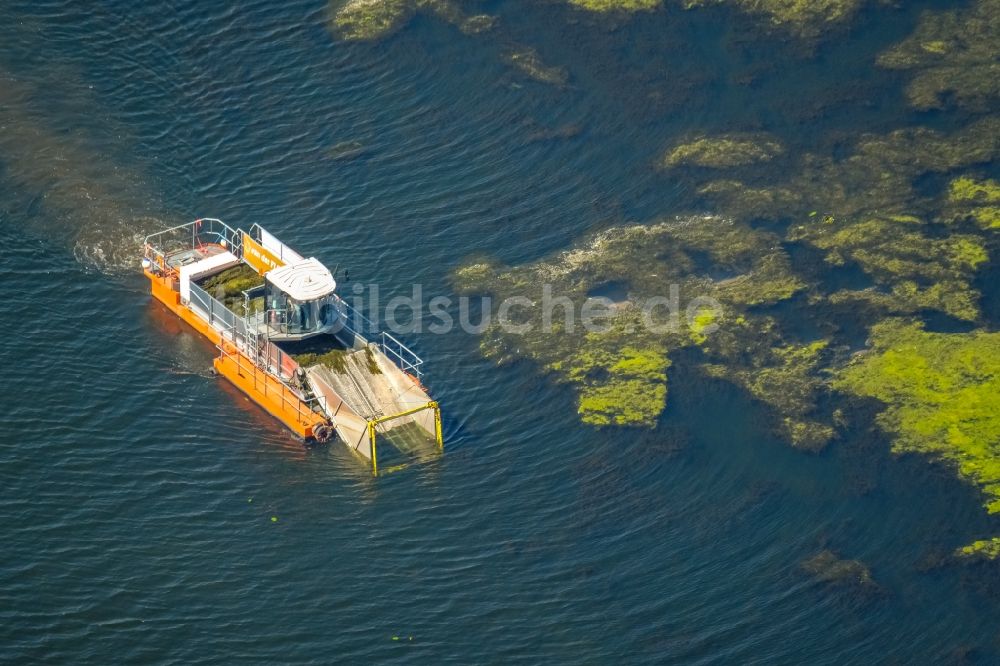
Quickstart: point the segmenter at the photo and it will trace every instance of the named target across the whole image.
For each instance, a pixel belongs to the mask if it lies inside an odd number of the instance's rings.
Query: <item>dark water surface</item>
[[[448,273],[471,255],[487,253],[518,263],[561,248],[594,226],[671,214],[691,194],[650,167],[665,145],[683,131],[769,130],[797,149],[817,149],[838,136],[920,122],[947,127],[951,119],[907,112],[899,75],[872,68],[873,55],[911,31],[919,7],[863,15],[854,28],[803,61],[780,41],[760,49],[734,35],[729,14],[667,12],[608,31],[595,19],[570,24],[562,5],[490,3],[508,40],[529,45],[571,74],[565,89],[531,82],[503,63],[503,41],[466,36],[435,18],[419,17],[392,39],[378,44],[341,44],[326,30],[322,3],[76,3],[54,0],[6,3],[0,11],[0,272],[7,314],[0,449],[0,648],[4,662],[385,661],[455,662],[936,663],[966,651],[983,664],[997,660],[1000,601],[988,573],[949,568],[922,572],[921,561],[995,531],[974,490],[917,458],[890,459],[885,440],[855,431],[818,456],[802,454],[768,435],[763,412],[736,389],[675,367],[668,409],[654,432],[600,431],[579,425],[571,392],[551,385],[526,363],[497,369],[479,356],[476,338],[462,333],[410,336],[430,367],[428,383],[445,408],[446,456],[376,480],[340,446],[307,450],[233,389],[208,374],[214,349],[150,302],[141,276],[116,267],[134,263],[134,238],[146,228],[211,215],[243,227],[259,222],[304,252],[350,268],[352,280],[380,283],[385,295],[404,294],[418,281],[427,294],[449,293]],[[816,583],[798,563],[824,546],[868,562],[883,590],[865,597]],[[350,159],[334,159],[331,148],[356,140],[365,150]]]

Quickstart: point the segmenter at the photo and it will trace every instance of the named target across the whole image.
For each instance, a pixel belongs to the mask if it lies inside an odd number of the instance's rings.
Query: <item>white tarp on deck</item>
[[[191,281],[236,265],[240,263],[239,259],[228,250],[193,263],[183,266],[179,270],[179,289],[182,302],[186,303],[190,301],[190,287]]]

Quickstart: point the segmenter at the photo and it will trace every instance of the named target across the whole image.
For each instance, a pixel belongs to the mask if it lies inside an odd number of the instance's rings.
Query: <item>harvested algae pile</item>
[[[201,284],[202,288],[219,300],[229,309],[241,315],[244,314],[243,309],[244,301],[243,292],[264,284],[264,278],[254,269],[244,262],[208,278]],[[251,312],[258,310],[263,308],[263,296],[251,301]]]

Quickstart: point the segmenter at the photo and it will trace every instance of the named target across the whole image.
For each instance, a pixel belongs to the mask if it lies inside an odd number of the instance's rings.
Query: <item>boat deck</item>
[[[175,269],[183,267],[222,253],[228,249],[218,244],[204,244],[196,247],[177,251],[167,255],[166,259],[168,266]]]
[[[423,449],[434,455],[442,450],[440,409],[418,380],[421,359],[388,333],[382,332],[339,299],[335,305],[346,326],[320,335],[316,323],[333,324],[327,314],[310,320],[313,329],[307,328],[305,316],[294,326],[295,312],[304,313],[304,308],[266,308],[263,275],[302,258],[260,228],[256,234],[234,230],[215,218],[204,218],[147,236],[144,242],[142,269],[150,281],[153,296],[218,347],[220,354],[214,361],[215,370],[304,440],[328,441],[334,434],[360,456],[370,461],[372,473],[378,475],[377,439],[387,438],[403,456],[421,458]],[[326,296],[309,293],[300,300],[311,303]],[[290,281],[281,292],[291,294],[297,286]],[[376,340],[370,342],[364,324],[371,327]],[[390,453],[390,470],[402,468],[393,464]],[[311,259],[326,275],[330,272]],[[331,294],[335,283],[329,276]],[[363,332],[354,333],[353,323]]]

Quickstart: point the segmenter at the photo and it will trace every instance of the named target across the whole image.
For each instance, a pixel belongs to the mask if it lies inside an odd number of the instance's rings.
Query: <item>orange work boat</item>
[[[146,237],[142,265],[154,297],[219,348],[213,368],[306,442],[341,441],[370,464],[374,474],[379,472],[376,442],[385,439],[408,458],[443,451],[440,410],[420,382],[422,360],[392,335],[375,329],[371,322],[336,293],[337,284],[331,272],[316,258],[304,258],[257,224],[248,231],[237,230],[214,218],[203,218]]]

